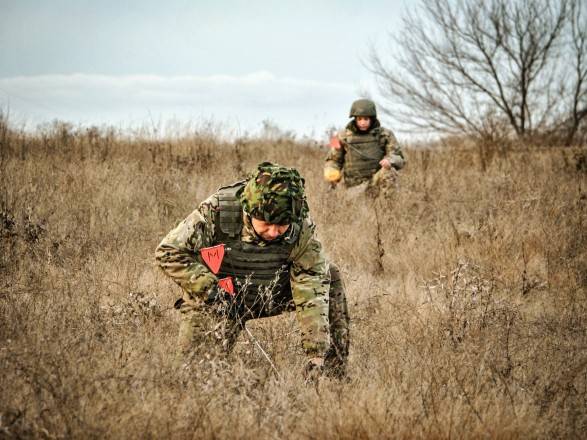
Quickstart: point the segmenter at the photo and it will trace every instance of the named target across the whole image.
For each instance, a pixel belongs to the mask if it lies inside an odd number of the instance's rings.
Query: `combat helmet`
[[[375,117],[377,116],[375,103],[371,100],[367,99],[358,99],[353,102],[351,106],[349,117],[362,116]]]
[[[277,224],[281,225],[297,223],[304,218],[308,211],[304,188],[304,180],[296,169],[286,167],[268,162],[263,162],[257,166],[256,170],[251,173],[245,185],[238,196],[244,211],[249,215],[272,224]]]

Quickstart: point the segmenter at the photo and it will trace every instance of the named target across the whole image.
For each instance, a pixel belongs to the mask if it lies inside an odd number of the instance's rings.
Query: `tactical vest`
[[[375,129],[363,134],[351,133],[344,136],[345,159],[344,172],[345,182],[351,185],[355,185],[369,179],[380,167],[379,162],[385,155],[385,148],[379,144],[379,130]]]
[[[241,241],[241,233],[243,225],[243,214],[242,207],[235,193],[244,186],[244,182],[239,182],[231,186],[221,188],[217,193],[219,204],[216,212],[215,227],[215,242],[225,244],[225,254],[218,274],[219,278],[232,276],[237,298],[247,315],[253,317],[272,316],[292,307],[292,296],[290,282],[290,271],[291,263],[289,257],[299,235],[299,226],[292,224],[283,239],[268,243],[264,246]]]

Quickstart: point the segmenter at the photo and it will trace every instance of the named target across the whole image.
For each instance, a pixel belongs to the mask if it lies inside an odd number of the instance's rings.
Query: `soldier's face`
[[[369,128],[371,124],[371,118],[367,116],[356,116],[355,122],[357,127],[360,131],[367,131]]]
[[[255,231],[262,239],[267,241],[271,241],[277,238],[286,232],[290,225],[282,225],[272,224],[256,218],[251,217],[251,222],[253,227]]]

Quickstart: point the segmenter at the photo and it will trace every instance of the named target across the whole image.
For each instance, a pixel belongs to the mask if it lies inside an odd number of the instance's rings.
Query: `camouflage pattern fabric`
[[[372,197],[376,198],[381,194],[384,198],[389,198],[398,187],[398,171],[393,167],[390,169],[382,168],[378,170],[368,182],[365,191]]]
[[[353,120],[349,123],[345,130],[338,135],[341,146],[339,149],[331,148],[326,157],[325,168],[333,168],[342,171],[344,176],[345,164],[345,158],[352,146],[349,143],[349,139],[360,137],[363,135],[375,136],[384,154],[383,159],[387,159],[392,166],[392,170],[387,170],[380,168],[374,171],[372,175],[365,179],[344,179],[345,186],[350,187],[358,185],[369,179],[369,187],[378,186],[384,186],[386,195],[397,184],[397,172],[394,171],[404,168],[405,163],[405,159],[400,146],[392,131],[382,127],[377,119],[373,118],[372,127],[366,132],[359,132]]]
[[[300,221],[308,211],[304,190],[304,180],[294,168],[288,168],[265,162],[259,165],[257,169],[249,178],[240,196],[244,211],[254,217],[272,224],[289,224]]]

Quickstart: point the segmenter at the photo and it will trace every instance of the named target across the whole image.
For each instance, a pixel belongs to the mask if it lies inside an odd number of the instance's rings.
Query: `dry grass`
[[[449,438],[579,438],[587,432],[587,303],[586,149],[532,149],[520,147],[494,155],[459,147],[407,150],[409,163],[402,175],[400,190],[390,199],[373,204],[345,190],[328,191],[321,180],[322,148],[302,143],[248,139],[228,144],[204,133],[168,142],[149,139],[131,140],[113,132],[54,126],[30,136],[11,130],[0,121],[1,196],[0,239],[0,438]],[[251,323],[248,327],[273,359],[280,373],[280,380],[245,334],[228,362],[207,360],[189,370],[177,370],[172,361],[179,317],[171,307],[179,290],[154,267],[153,250],[165,233],[220,184],[231,182],[263,159],[298,167],[306,178],[311,210],[326,248],[345,273],[352,315],[351,380],[347,383],[322,382],[316,389],[304,386],[300,374],[304,359],[293,314]]]

